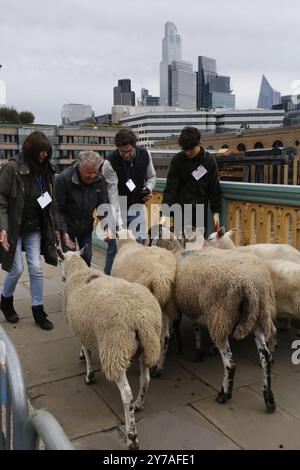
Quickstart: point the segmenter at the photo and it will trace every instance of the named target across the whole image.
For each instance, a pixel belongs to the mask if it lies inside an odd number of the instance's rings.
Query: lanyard
[[[44,193],[43,188],[43,177],[41,176],[36,176],[36,180],[38,185],[41,192],[41,196]]]
[[[127,182],[129,179],[129,175],[130,177],[131,170],[133,166],[133,161],[132,159],[129,169],[127,164],[126,166],[126,163],[122,160],[123,167],[125,176],[126,176]]]

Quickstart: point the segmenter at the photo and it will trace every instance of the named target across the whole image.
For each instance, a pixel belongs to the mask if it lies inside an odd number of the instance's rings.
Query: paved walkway
[[[140,444],[141,449],[282,449],[300,449],[300,367],[291,363],[291,342],[296,338],[294,330],[280,334],[276,360],[273,370],[273,388],[277,404],[277,411],[271,415],[266,414],[261,391],[261,370],[258,364],[258,357],[253,339],[249,338],[233,345],[237,365],[235,387],[232,400],[224,405],[217,404],[215,397],[222,381],[223,369],[220,357],[206,357],[202,363],[193,362],[193,335],[190,321],[185,320],[182,327],[185,351],[183,356],[178,356],[172,346],[167,360],[165,372],[162,379],[152,379],[146,402],[145,409],[136,415]],[[17,325],[7,324],[0,312],[0,321],[12,339],[20,356],[31,401],[35,407],[48,409],[55,416],[78,449],[98,449],[125,450],[122,403],[117,387],[107,382],[101,372],[97,373],[96,384],[86,387],[84,380],[85,365],[78,358],[80,346],[70,333],[62,314],[62,284],[59,269],[45,265],[45,307],[55,325],[54,331],[46,332],[37,327],[33,322],[30,305],[28,276],[24,274],[16,292],[16,308],[21,318]],[[129,380],[136,396],[138,388],[138,366],[136,361],[130,369]],[[103,266],[103,251],[95,249],[93,261],[99,266]],[[0,270],[0,285],[6,273]],[[99,364],[94,354],[94,365],[99,370]]]

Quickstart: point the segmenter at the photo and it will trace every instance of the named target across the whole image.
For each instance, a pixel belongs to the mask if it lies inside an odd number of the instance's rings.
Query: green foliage
[[[9,124],[30,124],[34,122],[35,117],[31,112],[27,111],[23,111],[19,113],[18,112],[15,108],[11,107],[7,107],[3,106],[4,107],[0,107],[0,123]]]
[[[35,116],[29,111],[23,111],[19,113],[19,117],[22,124],[32,124],[34,122],[35,118]]]
[[[20,122],[19,114],[15,108],[11,107],[12,108],[6,107],[1,107],[0,110],[0,123],[17,124],[21,123]]]

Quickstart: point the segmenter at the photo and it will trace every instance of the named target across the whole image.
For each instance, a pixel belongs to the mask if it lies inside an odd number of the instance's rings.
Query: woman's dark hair
[[[183,150],[188,150],[193,148],[200,144],[199,143],[201,139],[201,135],[198,129],[194,127],[191,127],[187,126],[182,129],[178,142],[180,146]]]
[[[51,144],[49,140],[44,133],[38,131],[34,131],[26,138],[22,146],[22,152],[24,159],[30,168],[31,172],[38,173],[44,173],[48,167],[50,159],[52,155],[52,148]],[[43,151],[47,151],[47,157],[43,163],[39,163],[39,154]]]
[[[131,145],[135,147],[137,139],[137,138],[135,134],[132,130],[128,129],[121,129],[115,136],[115,145],[118,147],[126,146],[127,145]]]

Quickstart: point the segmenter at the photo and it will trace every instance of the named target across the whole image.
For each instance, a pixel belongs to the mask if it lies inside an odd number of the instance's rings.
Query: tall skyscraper
[[[193,66],[192,62],[186,61],[180,60],[182,61],[173,61],[170,67],[171,101],[170,105],[178,107],[188,110],[196,110],[196,75],[193,71]]]
[[[230,87],[230,77],[226,76],[222,76],[217,74],[216,60],[215,59],[202,56],[198,56],[198,63],[197,86],[197,109],[205,108],[205,109],[221,107],[230,108],[235,108],[235,95],[232,94]]]
[[[118,80],[118,86],[114,87],[113,91],[114,97],[114,106],[117,105],[124,105],[135,106],[135,92],[131,90],[131,80],[129,79],[120,79],[122,80]]]
[[[165,25],[165,36],[162,41],[162,60],[160,63],[160,106],[168,106],[170,97],[169,88],[169,67],[173,61],[179,61],[182,59],[181,54],[181,38],[179,34],[177,34],[177,29],[174,23],[168,21]]]
[[[281,93],[276,90],[272,88],[269,82],[263,74],[262,78],[257,107],[259,108],[268,109],[272,109],[273,104],[274,105],[278,105],[281,101]]]

